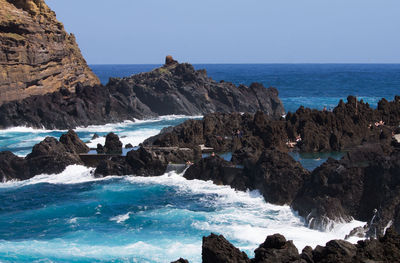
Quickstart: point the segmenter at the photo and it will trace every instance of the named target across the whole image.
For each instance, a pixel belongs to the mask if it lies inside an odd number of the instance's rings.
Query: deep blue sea
[[[305,245],[317,246],[332,239],[343,238],[354,227],[363,223],[355,221],[349,224],[333,224],[331,229],[324,231],[310,230],[298,216],[287,206],[277,206],[269,204],[256,192],[237,192],[228,187],[214,185],[210,182],[188,181],[179,174],[171,172],[160,177],[144,178],[131,176],[96,179],[90,174],[93,169],[80,166],[69,166],[62,174],[40,175],[28,181],[0,183],[0,262],[169,262],[183,256],[193,262],[201,262],[201,248],[202,236],[214,233],[222,234],[229,240],[252,256],[254,250],[270,234],[281,233],[293,241],[300,251]],[[230,81],[236,84],[249,84],[256,81],[268,86],[276,86],[287,111],[294,111],[301,105],[313,108],[334,107],[340,99],[345,99],[349,93],[367,101],[373,106],[382,97],[392,100],[395,94],[400,94],[400,65],[312,64],[194,65],[198,69],[205,68],[212,79]],[[91,148],[105,141],[103,136],[112,131],[119,135],[123,143],[137,145],[148,137],[156,134],[164,127],[178,124],[189,118],[185,116],[164,116],[156,119],[77,128],[77,133]],[[36,130],[25,126],[0,131],[0,151],[9,150],[21,156],[28,154],[34,144],[49,136],[58,137],[66,131]],[[91,65],[94,71],[105,85],[110,77],[121,77],[150,70],[159,65]],[[291,154],[311,171],[329,157],[340,158],[344,153],[312,154]],[[100,138],[91,140],[94,133],[98,133]],[[229,159],[230,153],[223,153],[224,158]]]

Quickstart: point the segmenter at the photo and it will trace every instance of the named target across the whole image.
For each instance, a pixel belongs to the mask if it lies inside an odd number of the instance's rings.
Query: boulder
[[[295,262],[299,263],[303,262],[305,263],[306,261],[301,259],[297,249],[294,245],[292,241],[286,241],[285,237],[279,234],[268,236],[264,243],[259,246],[255,251],[255,255],[254,259],[252,259],[251,263],[262,263]]]
[[[281,205],[290,205],[296,196],[299,190],[303,185],[305,179],[309,176],[309,172],[302,167],[300,163],[296,161],[288,154],[275,149],[268,149],[263,152],[254,166],[251,162],[246,162],[246,168],[244,172],[249,179],[250,189],[257,189],[264,196],[265,200],[271,203]]]
[[[242,252],[234,246],[221,235],[220,236],[213,234],[207,237],[203,237],[202,254],[202,262],[205,263],[249,263],[250,261],[246,253]]]
[[[68,133],[61,135],[60,139],[59,140],[64,146],[68,152],[76,154],[86,153],[90,150],[88,146],[83,142],[73,130],[69,130]]]
[[[6,151],[4,152],[0,152],[0,179],[3,183],[4,182],[11,180],[25,180],[31,178],[30,173],[25,159],[17,156],[12,153],[13,152]]]
[[[122,154],[122,145],[123,145],[118,136],[119,135],[117,135],[113,133],[109,133],[106,137],[106,139],[104,147],[104,152],[107,154]]]
[[[65,148],[64,144],[60,142],[56,139],[52,137],[46,137],[43,141],[33,147],[32,151],[26,158],[27,164],[29,168],[31,176],[32,176],[44,173],[48,174],[59,173],[63,171],[68,165],[79,164],[83,164],[78,155],[70,152]]]

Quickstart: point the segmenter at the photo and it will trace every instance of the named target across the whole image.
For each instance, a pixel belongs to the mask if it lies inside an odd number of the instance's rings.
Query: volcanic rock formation
[[[213,263],[217,262],[222,263],[335,263],[339,262],[344,263],[350,263],[355,262],[359,263],[368,262],[399,262],[400,254],[400,235],[395,232],[393,228],[389,228],[384,236],[376,239],[360,241],[355,245],[345,241],[339,240],[331,240],[324,246],[317,246],[314,250],[308,246],[303,249],[302,253],[299,253],[292,241],[287,241],[284,236],[277,234],[269,236],[266,239],[255,251],[255,257],[249,260],[247,255],[235,247],[222,236],[212,235],[203,238],[202,255],[202,263]]]
[[[19,157],[10,152],[0,152],[0,180],[4,182],[10,180],[26,180],[43,173],[50,174],[62,172],[68,165],[79,164],[83,164],[78,154],[89,152],[89,148],[82,142],[74,131],[70,130],[68,133],[61,136],[60,141],[52,137],[47,137],[41,142],[34,146],[31,153],[24,158]]]
[[[44,0],[0,0],[0,105],[7,101],[20,100],[33,95],[40,95],[56,91],[63,87],[74,92],[76,84],[91,85],[99,84],[99,80],[88,67],[76,43],[74,35],[66,33],[63,26],[56,18],[56,14],[45,4]]]
[[[284,112],[284,108],[278,96],[277,90],[273,88],[266,88],[256,83],[248,87],[242,85],[237,87],[231,83],[224,82],[218,83],[208,77],[204,71],[195,71],[192,65],[167,60],[167,64],[148,73],[143,73],[122,79],[111,79],[107,86],[88,86],[76,85],[74,93],[64,88],[50,94],[29,97],[23,100],[6,103],[0,106],[0,129],[12,126],[27,126],[40,128],[44,127],[50,129],[68,129],[80,126],[96,125],[155,117],[159,115],[174,114],[199,115],[217,111],[226,112],[251,112],[262,111],[268,116],[274,119],[280,118]]]

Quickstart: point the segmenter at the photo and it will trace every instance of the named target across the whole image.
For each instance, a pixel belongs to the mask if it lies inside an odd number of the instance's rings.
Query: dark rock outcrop
[[[20,101],[9,102],[0,106],[0,128],[16,126],[24,126],[40,128],[44,127],[48,129],[71,129],[80,126],[98,125],[119,122],[127,120],[141,119],[145,117],[154,117],[156,116],[147,106],[142,103],[134,96],[125,95],[126,90],[114,90],[103,86],[85,87],[77,85],[75,94],[65,89],[52,93],[39,96],[33,96]]]
[[[95,171],[95,176],[102,177],[112,175],[125,175],[148,176],[158,176],[164,174],[169,163],[173,163],[184,164],[188,161],[193,161],[197,159],[195,151],[191,149],[179,148],[150,148],[140,147],[139,149],[128,152],[126,156],[122,156],[114,157],[109,160],[105,160],[99,163]]]
[[[177,260],[170,263],[189,263],[189,261],[185,259],[181,258]]]
[[[274,263],[279,262],[299,262],[297,263],[304,262],[301,259],[297,249],[294,245],[292,241],[286,241],[285,237],[279,234],[275,234],[267,237],[264,243],[259,246],[255,251],[255,256],[252,262]]]
[[[363,142],[391,144],[392,134],[398,126],[400,121],[396,116],[400,116],[400,97],[396,96],[394,101],[390,102],[383,99],[378,103],[378,108],[374,110],[369,105],[357,100],[349,95],[347,103],[340,102],[333,112],[312,110],[301,107],[294,113],[288,113],[285,119],[276,120],[260,111],[255,114],[224,114],[218,113],[206,115],[202,120],[191,120],[147,140],[145,144],[149,145],[189,147],[202,144],[208,147],[212,147],[215,151],[232,151],[234,162],[241,163],[250,156],[255,162],[264,149],[273,147],[287,152],[292,146],[304,152],[339,151],[350,149],[359,145]],[[381,120],[385,125],[378,124]]]
[[[63,144],[66,149],[66,151],[71,153],[78,154],[85,153],[89,152],[89,148],[78,136],[73,130],[69,130],[67,134],[62,134],[59,141]]]
[[[29,169],[26,165],[26,160],[13,154],[12,152],[6,151],[4,152],[0,152],[0,177],[2,182],[4,182],[12,180],[25,180],[31,178]]]
[[[97,151],[98,153],[113,154],[122,154],[122,147],[123,145],[118,136],[119,135],[117,135],[113,133],[109,133],[106,137],[105,145],[103,146],[99,144],[97,147]]]
[[[231,83],[227,82],[217,82],[208,77],[205,70],[200,70],[196,71],[192,65],[185,63],[180,64],[169,57],[163,67],[154,70],[148,73],[144,73],[121,79],[110,79],[108,86],[118,89],[122,88],[131,87],[139,100],[150,107],[153,112],[162,115],[171,114],[200,115],[215,112],[254,112],[260,110],[276,118],[280,118],[285,112],[282,104],[278,97],[278,91],[273,88],[265,88],[262,84],[254,83],[249,87],[242,85],[238,87]]]
[[[229,185],[235,189],[244,191],[248,189],[253,190],[259,190],[268,202],[281,205],[286,204],[291,204],[297,193],[302,186],[305,179],[309,174],[302,166],[286,153],[271,149],[263,152],[257,162],[246,161],[244,168],[238,166],[231,162],[226,161],[218,156],[213,156],[205,158],[188,168],[183,177],[190,180],[196,179],[203,180],[212,180],[215,184],[224,185]]]
[[[96,85],[100,82],[87,65],[76,43],[74,35],[67,33],[61,23],[57,21],[55,13],[49,8],[43,0],[0,0],[0,73],[0,105],[7,101],[20,100],[33,95],[40,95],[66,88],[73,92],[77,83],[81,83],[85,85]]]
[[[60,141],[52,137],[47,137],[41,142],[33,147],[32,152],[24,158],[18,157],[10,152],[0,152],[0,178],[2,181],[17,180],[26,180],[43,173],[49,174],[62,172],[68,165],[79,164],[83,164],[78,154],[81,153],[86,153],[89,149],[77,136],[75,132],[69,131],[68,133],[61,136]]]
[[[255,189],[259,190],[266,200],[271,203],[280,205],[291,204],[300,189],[302,188],[304,181],[310,173],[305,169],[288,154],[277,150],[265,150],[261,155],[255,166],[247,164],[244,172],[247,176],[251,189]]]
[[[348,221],[354,218],[374,224],[369,227],[379,236],[388,225],[393,223],[397,231],[400,231],[400,186],[400,148],[393,147],[383,144],[367,144],[348,153],[345,157],[338,161],[330,159],[311,173],[292,204],[293,208],[308,220],[314,227],[326,225],[328,220],[343,220]]]
[[[75,93],[64,88],[50,94],[34,96],[18,101],[6,103],[0,107],[0,128],[22,125],[32,127],[54,129],[69,129],[79,126],[98,125],[117,122],[154,117],[159,115],[174,114],[200,115],[212,112],[255,112],[259,110],[264,111],[269,117],[278,118],[284,114],[283,105],[279,99],[277,90],[273,88],[266,88],[259,84],[253,84],[249,87],[243,86],[238,87],[228,82],[217,83],[206,75],[205,71],[197,71],[189,64],[170,63],[147,73],[143,73],[122,79],[111,79],[107,86],[94,86],[74,85]]]
[[[384,236],[378,239],[365,240],[354,244],[341,240],[334,240],[330,241],[324,246],[317,246],[314,250],[310,247],[305,247],[300,255],[292,241],[287,241],[282,235],[278,234],[267,237],[264,243],[259,246],[255,251],[255,257],[249,260],[246,254],[235,247],[222,236],[218,236],[213,234],[207,237],[203,237],[203,242],[202,253],[203,263],[226,262],[277,263],[350,263],[354,262],[358,263],[375,262],[399,262],[400,254],[400,235],[395,232],[393,228],[389,228]]]
[[[246,253],[242,252],[234,246],[221,235],[220,236],[212,234],[207,237],[203,237],[202,256],[202,263],[215,263],[217,262],[222,263],[249,263],[250,261]]]

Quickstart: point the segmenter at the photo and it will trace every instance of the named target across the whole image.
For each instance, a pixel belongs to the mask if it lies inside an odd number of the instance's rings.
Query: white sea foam
[[[227,186],[217,186],[210,181],[192,180],[187,180],[173,171],[158,177],[124,177],[125,182],[136,184],[154,184],[168,186],[175,188],[179,194],[200,195],[199,202],[206,207],[212,207],[212,211],[187,211],[166,205],[163,209],[149,211],[148,213],[155,213],[160,217],[172,215],[180,211],[199,215],[200,220],[194,217],[191,227],[206,233],[212,232],[222,234],[240,248],[248,251],[252,251],[265,240],[266,236],[277,233],[283,234],[288,240],[292,240],[300,251],[307,245],[313,246],[324,245],[328,241],[334,239],[342,239],[355,227],[363,225],[363,222],[355,221],[345,224],[335,224],[331,230],[326,232],[309,229],[304,225],[304,221],[293,212],[289,206],[279,206],[266,203],[261,195],[257,191],[239,192]],[[121,246],[92,246],[80,244],[78,239],[75,243],[63,239],[59,242],[51,241],[46,242],[40,241],[31,242],[27,241],[10,243],[0,242],[0,252],[11,248],[11,252],[18,253],[22,251],[29,251],[30,245],[34,249],[30,252],[49,256],[53,255],[62,256],[89,257],[105,259],[129,257],[133,255],[142,262],[151,259],[151,262],[168,262],[181,256],[191,259],[191,262],[199,262],[201,253],[201,238],[190,237],[175,243],[174,237],[164,237],[156,243],[137,242]],[[73,184],[98,180],[107,180],[115,177],[96,179],[91,174],[93,169],[75,165],[67,168],[63,173],[56,175],[41,175],[24,182],[14,182],[2,184],[1,187],[12,187],[45,182],[55,184]],[[110,218],[110,220],[120,224],[131,218],[131,211]],[[78,218],[71,218],[69,224],[76,224]],[[356,242],[355,238],[350,242]]]
[[[281,233],[289,240],[293,240],[294,244],[301,250],[307,245],[314,247],[317,245],[323,245],[330,240],[335,239],[344,239],[347,234],[354,228],[366,224],[357,220],[349,223],[338,223],[334,225],[330,231],[321,231],[310,229],[306,227],[303,220],[293,212],[289,206],[279,206],[266,203],[263,197],[256,191],[246,192],[236,191],[228,186],[217,186],[210,181],[192,180],[187,180],[173,171],[160,177],[127,177],[126,180],[135,183],[147,184],[146,183],[167,185],[177,187],[179,191],[205,195],[199,202],[207,202],[212,206],[218,208],[217,212],[211,213],[206,213],[207,220],[193,222],[193,227],[202,230],[224,234],[227,239],[236,240],[244,244],[252,244],[253,249],[265,240],[266,236],[277,233]],[[352,238],[350,242],[356,242],[358,238]],[[216,198],[207,198],[212,195],[216,195]],[[245,249],[247,245],[240,248]]]
[[[0,184],[0,188],[15,187],[19,187],[41,183],[58,184],[75,184],[93,181],[98,180],[105,180],[92,177],[93,168],[89,168],[81,165],[71,165],[66,168],[62,173],[56,174],[44,174],[38,175],[28,180],[22,181],[10,181]]]
[[[140,241],[124,245],[91,245],[74,242],[74,240],[68,241],[57,239],[46,241],[26,241],[18,242],[6,241],[0,242],[0,253],[5,253],[8,255],[28,255],[42,259],[47,262],[45,258],[57,258],[64,262],[81,260],[90,261],[105,261],[114,261],[114,259],[119,259],[118,262],[159,262],[161,263],[170,262],[180,257],[187,258],[195,258],[197,259],[189,262],[200,262],[201,254],[201,240],[190,244],[179,242],[164,242],[160,237],[158,244],[151,244],[146,242]]]
[[[170,115],[165,115],[160,117],[141,120],[136,119],[133,121],[128,120],[121,122],[117,123],[113,123],[102,125],[92,125],[85,127],[77,127],[74,131],[85,132],[114,132],[120,128],[123,128],[130,125],[137,125],[147,123],[151,123],[155,122],[172,120],[185,118],[192,119],[201,118],[202,116],[171,115]],[[15,126],[17,127],[12,127],[5,129],[0,130],[0,133],[38,133],[61,132],[65,132],[68,130],[61,129],[57,129],[51,130],[43,128],[35,128],[24,126]]]
[[[121,223],[129,219],[131,214],[131,212],[128,212],[128,213],[120,215],[110,218],[110,221],[116,221],[117,223]]]

